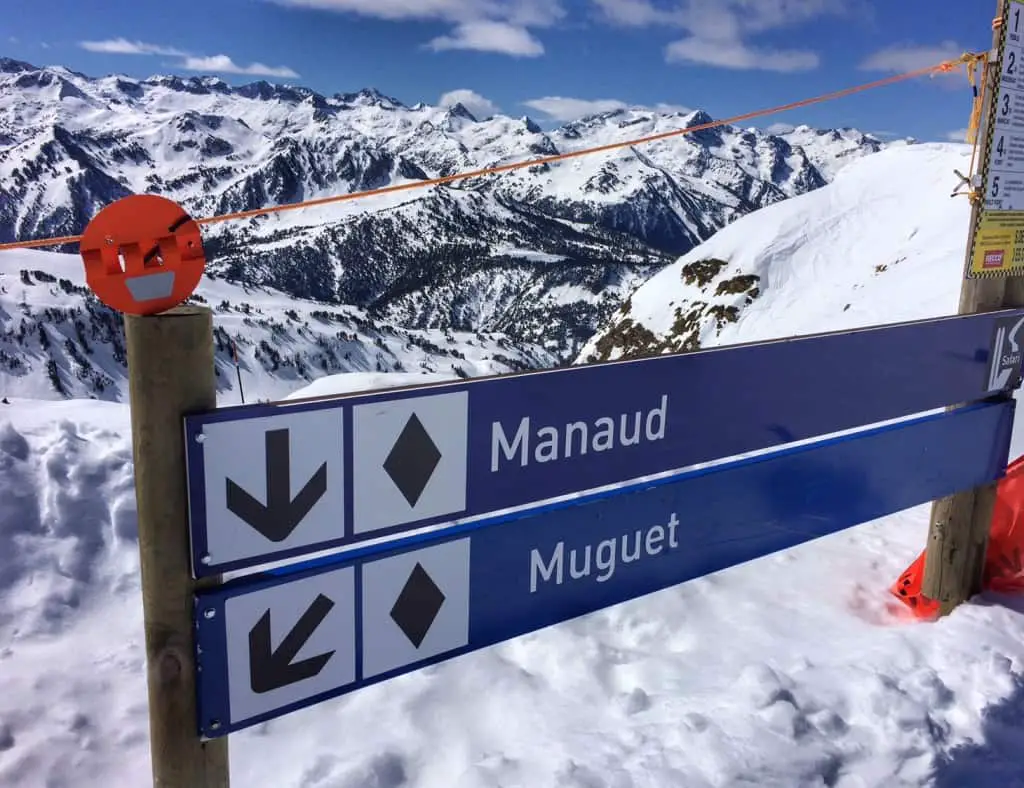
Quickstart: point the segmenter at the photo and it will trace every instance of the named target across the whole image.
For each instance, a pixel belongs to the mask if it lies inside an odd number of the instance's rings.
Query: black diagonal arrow
[[[291,496],[289,429],[267,431],[265,436],[266,456],[266,504],[262,503],[228,477],[226,481],[227,506],[230,511],[271,541],[279,542],[287,538],[325,493],[327,488],[327,464],[323,463],[293,500]]]
[[[270,610],[266,611],[249,633],[250,671],[250,686],[255,693],[265,693],[296,682],[315,677],[333,656],[334,650],[293,663],[294,658],[334,606],[334,601],[320,593],[276,649],[272,648]]]

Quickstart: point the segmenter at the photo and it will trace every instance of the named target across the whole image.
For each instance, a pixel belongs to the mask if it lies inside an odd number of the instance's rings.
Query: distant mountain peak
[[[30,71],[37,71],[41,69],[29,63],[22,61],[6,57],[0,57],[0,73],[20,73]]]
[[[371,105],[389,109],[407,108],[402,102],[395,98],[384,94],[377,89],[364,87],[358,91],[334,94],[335,99],[345,104],[366,105]]]
[[[527,131],[531,133],[538,134],[544,133],[542,129],[530,116],[522,116],[520,119]]]
[[[472,122],[478,122],[477,119],[469,109],[462,102],[456,102],[447,108],[447,111],[453,116],[463,118]]]
[[[685,116],[685,128],[691,128],[712,123],[714,120],[712,116],[704,110],[698,109]]]

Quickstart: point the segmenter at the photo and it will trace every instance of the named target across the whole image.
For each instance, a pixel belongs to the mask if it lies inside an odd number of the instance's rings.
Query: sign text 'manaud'
[[[1019,365],[1003,368],[1007,349],[1013,350],[1023,310],[946,318],[609,364],[584,366],[322,400],[225,409],[186,417],[193,566],[198,576],[237,569],[441,523],[478,518],[698,464],[979,399],[1019,375]]]
[[[669,397],[663,393],[660,405],[645,414],[639,410],[634,413],[623,413],[616,418],[602,416],[589,423],[585,421],[570,422],[561,427],[549,426],[534,427],[529,416],[522,416],[510,440],[501,421],[493,421],[491,429],[492,440],[490,468],[493,473],[503,468],[503,460],[513,462],[524,468],[530,463],[547,463],[578,456],[586,455],[588,451],[601,452],[638,445],[643,441],[650,442],[665,439],[666,421]]]

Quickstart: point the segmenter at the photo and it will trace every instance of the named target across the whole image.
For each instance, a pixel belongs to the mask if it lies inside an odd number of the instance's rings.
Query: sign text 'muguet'
[[[566,578],[566,567],[570,580],[580,580],[594,575],[596,581],[602,583],[612,579],[618,566],[633,563],[644,557],[655,557],[665,549],[671,550],[679,547],[676,529],[681,522],[673,511],[666,525],[657,524],[646,529],[636,529],[632,534],[624,533],[618,537],[604,540],[595,545],[588,543],[581,547],[572,547],[566,556],[565,541],[558,541],[547,563],[538,548],[532,549],[530,555],[530,592],[535,593],[541,583],[554,581],[555,585],[562,585]]]

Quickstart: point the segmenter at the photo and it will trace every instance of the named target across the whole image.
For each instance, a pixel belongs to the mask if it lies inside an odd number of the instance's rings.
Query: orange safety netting
[[[1024,593],[1024,500],[1024,455],[1009,465],[1005,475],[998,484],[985,560],[982,585],[983,589],[1007,593]],[[890,589],[918,618],[932,618],[938,613],[939,603],[922,595],[925,555],[923,551]]]

